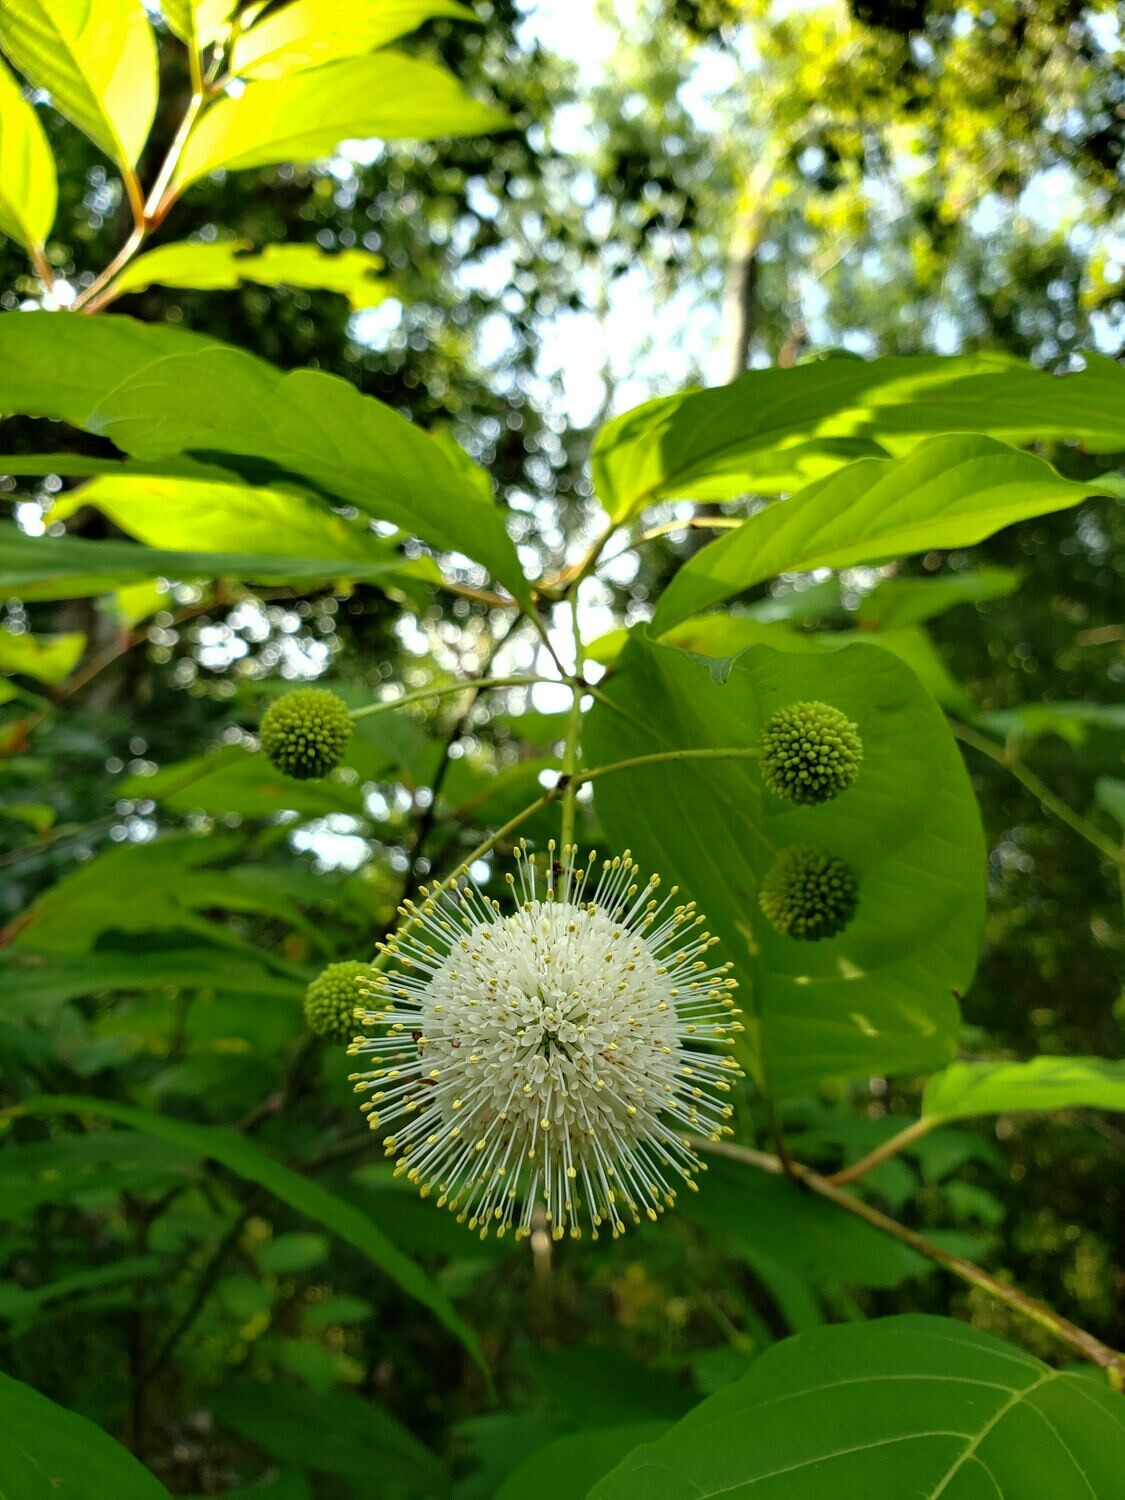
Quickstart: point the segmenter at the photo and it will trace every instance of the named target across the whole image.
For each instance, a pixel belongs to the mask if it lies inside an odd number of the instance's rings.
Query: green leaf
[[[923,1116],[947,1119],[967,1118],[978,1115],[1024,1111],[1045,1111],[1084,1107],[1125,1112],[1125,1062],[1091,1057],[1063,1057],[1041,1056],[1026,1062],[956,1062],[927,1080],[923,1097]]]
[[[779,705],[818,699],[836,705],[857,724],[864,743],[864,761],[857,783],[825,806],[797,807],[767,794],[753,760],[666,763],[613,774],[595,783],[595,806],[610,839],[695,897],[740,980],[744,1012],[760,1007],[773,1088],[790,1095],[824,1080],[892,1071],[930,1070],[951,1060],[960,1024],[951,991],[965,989],[975,964],[983,916],[985,855],[979,819],[963,764],[941,713],[908,669],[888,653],[853,645],[825,658],[754,648],[720,665],[653,642],[637,631],[602,691],[620,711],[600,702],[587,715],[583,760],[591,766],[666,749],[756,746],[762,721]],[[800,843],[819,844],[848,861],[860,883],[859,913],[841,936],[805,944],[776,934],[758,911],[758,889],[779,848]]]
[[[926,1274],[933,1269],[920,1255],[783,1177],[774,1177],[726,1162],[711,1160],[696,1192],[680,1205],[684,1214],[707,1227],[724,1245],[756,1269],[761,1260],[782,1265],[820,1291],[850,1286],[892,1289],[908,1279]]]
[[[209,46],[223,33],[239,0],[161,0],[161,8],[169,27],[178,38],[197,54]]]
[[[80,631],[38,637],[27,633],[14,634],[8,626],[0,630],[0,671],[30,677],[38,681],[57,686],[68,678],[83,655],[86,638]]]
[[[695,554],[673,579],[657,608],[652,628],[658,632],[779,573],[875,562],[928,549],[970,546],[1013,523],[1074,505],[1099,492],[1097,487],[1065,479],[1043,460],[986,437],[956,436],[931,439],[905,458],[860,461],[751,516],[742,526],[725,533]]]
[[[495,1492],[494,1500],[561,1500],[576,1500],[585,1495],[590,1486],[639,1445],[655,1441],[668,1429],[668,1422],[639,1422],[620,1426],[597,1427],[558,1438],[537,1449],[517,1466]]]
[[[1111,815],[1125,832],[1125,780],[1108,777],[1100,777],[1095,784],[1095,800],[1098,806]]]
[[[56,212],[57,184],[54,160],[36,110],[23,96],[19,87],[7,69],[0,62],[0,231],[30,251],[40,251],[52,229]]]
[[[242,746],[228,746],[209,754],[164,766],[153,776],[135,775],[121,784],[120,796],[153,799],[169,812],[188,813],[198,810],[217,817],[232,814],[247,818],[273,818],[282,812],[294,812],[305,818],[323,817],[337,812],[362,817],[365,803],[361,787],[330,778],[320,782],[297,783],[275,771],[263,754],[250,754]],[[350,765],[359,742],[353,740],[343,763]]]
[[[206,243],[183,242],[162,246],[134,259],[114,281],[112,289],[115,297],[144,290],[153,285],[200,290],[229,290],[248,282],[275,287],[282,286],[333,291],[345,296],[353,309],[376,307],[395,291],[394,284],[378,277],[384,266],[382,258],[363,250],[351,249],[329,254],[314,244],[273,244],[255,252],[249,240]]]
[[[243,1381],[226,1388],[214,1401],[218,1419],[257,1444],[281,1463],[361,1481],[380,1496],[431,1495],[444,1490],[447,1483],[441,1462],[399,1422],[377,1404],[354,1395],[293,1389],[276,1383],[267,1385]]]
[[[339,379],[310,369],[285,374],[263,361],[226,345],[166,327],[147,327],[124,318],[48,313],[0,315],[0,411],[58,418],[110,438],[127,451],[161,466],[185,454],[238,472],[248,483],[293,484],[408,529],[436,546],[478,560],[523,603],[530,603],[530,589],[492,494],[467,480],[468,457],[452,463],[442,446],[386,406]]]
[[[191,1150],[203,1158],[217,1161],[244,1180],[257,1184],[298,1213],[318,1223],[362,1253],[374,1265],[380,1268],[405,1292],[431,1310],[440,1321],[461,1342],[482,1369],[486,1367],[475,1337],[446,1296],[416,1264],[391,1244],[363,1212],[315,1182],[286,1167],[249,1138],[225,1127],[194,1124],[133,1106],[83,1096],[55,1095],[34,1097],[14,1107],[19,1115],[93,1114]]]
[[[170,1500],[168,1492],[133,1455],[85,1418],[64,1409],[21,1382],[0,1373],[0,1494],[18,1500],[120,1500]]]
[[[1010,595],[1020,584],[1022,576],[1017,570],[1002,568],[982,568],[971,572],[943,574],[933,578],[899,577],[887,578],[861,600],[857,613],[862,622],[883,629],[904,628],[919,625],[961,604],[982,602]]]
[[[26,1325],[40,1309],[91,1291],[166,1274],[167,1262],[157,1255],[128,1258],[74,1273],[30,1289],[11,1284],[0,1286],[0,1317]]]
[[[468,7],[453,0],[351,0],[344,6],[337,0],[295,0],[283,9],[271,11],[248,30],[240,33],[232,49],[230,71],[237,76],[256,79],[268,79],[371,51],[411,31],[430,18],[440,16],[469,21],[480,20]]]
[[[292,1232],[274,1236],[262,1249],[258,1257],[259,1267],[273,1274],[287,1274],[309,1270],[326,1260],[329,1250],[329,1243],[324,1236],[313,1233]]]
[[[764,623],[752,617],[718,612],[689,619],[672,628],[664,638],[668,643],[708,656],[728,656],[755,644],[772,645],[781,650],[816,653],[833,652],[851,645],[887,650],[907,664],[925,688],[946,710],[969,715],[973,707],[927,633],[919,628],[807,632],[792,628],[786,619]]]
[[[1099,729],[1113,732],[1125,731],[1125,704],[1084,702],[1039,702],[979,715],[977,721],[982,727],[1007,738],[1031,742],[1054,733],[1076,748],[1084,744],[1091,729]]]
[[[376,537],[367,524],[348,521],[311,496],[287,491],[160,476],[101,477],[69,492],[51,509],[50,520],[66,520],[84,505],[93,505],[129,535],[153,548],[182,549],[201,554],[246,554],[289,559],[320,559],[340,574],[351,562],[375,566],[381,573],[391,566],[408,572],[413,565],[397,553],[393,539]]]
[[[108,993],[131,994],[160,990],[214,991],[229,995],[246,995],[265,1000],[284,1001],[293,997],[293,979],[280,978],[262,965],[223,950],[200,945],[187,950],[170,949],[153,952],[117,953],[102,951],[69,957],[21,947],[9,948],[0,955],[0,990],[4,1013],[38,1020],[69,1000]]]
[[[819,1500],[827,1496],[971,1500],[1012,1499],[1089,1500],[1116,1494],[1125,1465],[1125,1424],[1118,1395],[1081,1375],[1059,1372],[998,1339],[951,1320],[920,1315],[814,1329],[767,1350],[742,1378],[705,1401],[658,1441],[638,1449],[589,1491],[589,1500],[704,1500],[753,1494],[755,1500]]]
[[[194,1154],[178,1145],[119,1132],[88,1133],[83,1136],[17,1146],[8,1145],[0,1154],[0,1220],[23,1220],[38,1204],[90,1197],[110,1203],[117,1194],[128,1190],[141,1192],[189,1177],[197,1163]]]
[[[184,551],[149,548],[126,542],[88,540],[74,537],[31,537],[12,524],[0,523],[0,598],[18,597],[24,600],[68,599],[107,593],[133,583],[158,578],[186,581],[223,578],[249,583],[330,583],[342,580],[384,582],[398,573],[402,559],[393,554],[366,561],[327,556],[321,558],[268,556],[202,550]]]
[[[171,186],[178,193],[215,169],[240,170],[285,162],[311,162],[330,156],[344,139],[425,140],[482,133],[510,127],[508,116],[473,99],[452,74],[435,65],[388,51],[367,56],[350,57],[304,72],[250,85],[239,96],[222,98],[204,114],[188,139]]]
[[[140,0],[0,0],[0,46],[31,83],[49,93],[52,104],[122,168],[132,170],[148,137],[157,102],[157,60],[155,42]]]
[[[0,412],[57,418],[83,428],[102,396],[139,368],[161,358],[220,347],[205,336],[167,325],[149,325],[121,316],[90,318],[74,313],[37,312],[0,314]],[[38,473],[33,456],[25,454],[5,461],[11,473]],[[97,467],[48,470],[70,474],[99,472]],[[95,466],[103,460],[84,460]]]
[[[1056,438],[1080,440],[1095,451],[1115,451],[1125,446],[1125,372],[1111,360],[1090,354],[1085,371],[1058,379],[1000,353],[956,357],[897,357],[872,360],[830,360],[789,368],[751,371],[730,385],[655,399],[611,421],[599,433],[591,456],[596,490],[614,521],[626,521],[659,499],[733,499],[749,491],[768,493],[789,490],[862,457],[907,453],[921,438],[938,433],[982,433],[1020,443]]]

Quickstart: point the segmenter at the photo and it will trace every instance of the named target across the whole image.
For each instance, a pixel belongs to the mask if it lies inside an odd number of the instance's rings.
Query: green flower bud
[[[801,804],[822,803],[835,797],[856,780],[863,754],[862,743],[856,726],[838,709],[822,702],[814,701],[790,704],[775,711],[766,723],[761,736],[761,770],[766,784],[776,796]]]
[[[852,871],[842,859],[815,845],[796,845],[782,851],[762,883],[759,898],[761,908],[772,927],[780,934],[802,941],[816,941],[835,936],[849,924],[855,913],[858,901],[858,884]]]
[[[362,997],[357,985],[357,978],[370,973],[370,965],[357,961],[344,961],[329,965],[309,984],[304,1003],[305,1017],[310,1030],[317,1035],[332,1041],[343,1043],[350,1041],[358,1032],[354,1012]]]
[[[271,763],[284,774],[298,780],[314,780],[322,778],[341,761],[352,733],[352,723],[347,707],[337,695],[326,689],[304,688],[287,693],[273,702],[262,717],[260,728],[261,745]]]

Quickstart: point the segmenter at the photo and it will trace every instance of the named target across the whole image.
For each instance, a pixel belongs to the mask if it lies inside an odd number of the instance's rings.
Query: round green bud
[[[304,688],[287,693],[273,702],[262,717],[260,728],[261,745],[271,763],[285,775],[298,780],[321,779],[341,761],[352,733],[352,722],[346,705],[337,695],[326,689]]]
[[[853,783],[858,775],[863,753],[862,744],[857,728],[840,710],[824,702],[812,701],[790,704],[775,711],[767,721],[761,735],[761,771],[766,784],[776,796],[801,804],[818,804],[832,799]]]
[[[858,901],[858,883],[850,868],[842,859],[815,845],[796,845],[782,851],[762,883],[759,898],[761,908],[772,927],[780,934],[802,941],[816,941],[835,936],[849,924],[855,913]]]
[[[370,972],[370,966],[360,961],[344,961],[329,965],[309,984],[304,1003],[304,1012],[309,1029],[317,1035],[332,1041],[343,1043],[350,1041],[356,1034],[357,1028],[354,1012],[362,997],[357,985],[357,978]]]

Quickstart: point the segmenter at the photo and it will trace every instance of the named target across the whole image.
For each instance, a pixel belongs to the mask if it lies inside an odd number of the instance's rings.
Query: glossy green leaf
[[[378,278],[384,264],[381,258],[359,248],[328,254],[315,244],[274,244],[255,251],[249,241],[228,240],[208,243],[182,242],[159,247],[134,259],[113,282],[114,297],[144,290],[151,286],[207,290],[232,290],[247,282],[275,287],[282,286],[333,291],[345,296],[354,310],[377,306],[395,290],[392,282]]]
[[[467,455],[454,464],[439,444],[377,400],[363,396],[347,382],[310,369],[287,374],[232,347],[165,327],[147,327],[124,318],[45,313],[0,315],[0,410],[58,418],[110,438],[126,451],[160,466],[185,454],[236,471],[251,484],[293,484],[408,529],[436,546],[478,560],[519,599],[530,602],[530,590],[499,510],[465,474]]]
[[[335,570],[342,571],[352,562],[384,570],[390,565],[407,570],[412,566],[395,551],[392,539],[377,537],[365,524],[346,520],[312,497],[288,491],[160,476],[100,477],[68,493],[51,510],[51,520],[66,520],[84,505],[92,505],[130,536],[152,548],[181,549],[207,554],[237,553],[297,559],[331,559]]]
[[[286,810],[307,818],[339,813],[360,816],[364,810],[362,787],[330,778],[320,782],[297,783],[275,771],[263,754],[250,754],[241,746],[229,746],[212,753],[162,767],[154,776],[132,776],[121,786],[121,796],[153,799],[169,812],[188,813],[198,810],[213,816],[235,815],[248,818],[271,818]],[[350,746],[345,763],[353,759]]]
[[[745,1376],[702,1403],[661,1439],[638,1449],[589,1491],[589,1500],[696,1500],[753,1495],[754,1500],[822,1500],[827,1496],[941,1500],[1088,1500],[1115,1495],[1125,1466],[1125,1420],[1117,1394],[1083,1376],[1055,1371],[1009,1344],[948,1319],[906,1316],[812,1330],[765,1351]]]
[[[123,1500],[170,1500],[168,1492],[134,1456],[85,1418],[58,1405],[21,1382],[0,1373],[0,1494],[13,1500]]]
[[[1100,777],[1095,784],[1095,799],[1098,805],[1113,817],[1125,834],[1125,780],[1108,777]]]
[[[28,633],[14,634],[9,627],[0,628],[0,672],[26,676],[50,685],[60,685],[71,673],[81,659],[87,638],[80,632],[69,632],[48,636],[35,636]]]
[[[475,1338],[446,1296],[414,1262],[400,1252],[362,1211],[315,1182],[286,1167],[248,1137],[226,1127],[196,1124],[133,1106],[83,1096],[51,1095],[24,1100],[17,1108],[18,1114],[38,1116],[65,1114],[95,1115],[185,1148],[205,1159],[217,1161],[245,1180],[257,1184],[298,1213],[318,1223],[349,1244],[390,1277],[407,1294],[429,1308],[483,1368],[483,1359]]]
[[[783,619],[766,623],[751,617],[717,612],[682,621],[663,637],[669,643],[700,654],[718,657],[731,655],[754,644],[772,645],[782,650],[816,653],[835,652],[850,645],[887,650],[908,665],[928,692],[947,710],[968,715],[973,709],[963,689],[953,677],[929,635],[918,627],[881,630],[800,631]]]
[[[197,53],[209,46],[221,35],[238,3],[238,0],[161,0],[161,8],[169,27],[177,37]]]
[[[6,414],[51,417],[84,428],[101,397],[133,372],[162,358],[221,347],[208,337],[168,325],[149,325],[121,316],[91,318],[69,313],[38,311],[0,314],[0,410]],[[33,464],[35,456],[24,454],[8,463]],[[53,471],[73,474],[98,470],[63,468]],[[39,469],[19,467],[4,472],[37,473]]]
[[[8,1144],[0,1154],[0,1220],[21,1220],[41,1203],[60,1202],[86,1197],[101,1199],[108,1205],[117,1194],[126,1191],[142,1192],[182,1180],[195,1169],[196,1156],[179,1145],[120,1132],[90,1132],[81,1136],[15,1146]]]
[[[764,1259],[783,1265],[819,1291],[849,1286],[891,1289],[911,1278],[926,1275],[932,1268],[920,1255],[784,1178],[769,1176],[723,1160],[711,1160],[697,1192],[679,1206],[688,1217],[706,1227],[726,1248],[755,1267]]]
[[[350,0],[346,5],[337,0],[295,0],[281,9],[274,9],[237,37],[232,52],[230,71],[237,76],[256,79],[268,79],[372,51],[413,30],[427,20],[439,16],[469,21],[479,20],[470,9],[456,0]]]
[[[333,557],[328,546],[324,558],[255,555],[203,550],[183,551],[143,547],[129,542],[95,541],[72,537],[30,537],[13,525],[0,523],[0,598],[16,596],[24,600],[66,599],[107,593],[128,584],[159,577],[183,581],[224,578],[249,583],[329,583],[341,580],[384,582],[397,572],[400,559],[393,555],[366,561]]]
[[[668,1421],[655,1421],[613,1426],[596,1426],[580,1432],[559,1437],[533,1452],[516,1467],[495,1492],[494,1500],[578,1500],[586,1494],[589,1487],[639,1445],[655,1441],[668,1429]]]
[[[132,1257],[84,1270],[32,1288],[0,1284],[0,1318],[27,1325],[40,1309],[109,1286],[117,1286],[142,1279],[151,1279],[167,1272],[167,1262],[158,1256],[149,1255],[142,1257]]]
[[[444,1492],[447,1484],[441,1462],[402,1424],[375,1402],[351,1394],[298,1390],[276,1383],[266,1385],[243,1380],[221,1391],[214,1404],[219,1421],[250,1439],[281,1463],[365,1482],[379,1494],[394,1498],[408,1493],[420,1497]]]
[[[13,925],[7,936],[11,947],[68,956],[91,953],[107,935],[169,933],[180,943],[190,934],[217,950],[249,956],[297,981],[306,981],[305,971],[274,952],[257,948],[229,924],[200,915],[200,911],[277,911],[277,900],[238,881],[236,872],[204,869],[230,855],[232,839],[174,835],[149,842],[109,844],[94,858],[77,865],[38,896]],[[131,900],[121,901],[121,891],[130,891]]]
[[[997,1113],[1056,1110],[1083,1107],[1125,1112],[1125,1062],[1089,1057],[1040,1056],[1027,1062],[956,1062],[927,1080],[923,1098],[924,1116],[954,1119]]]
[[[781,704],[812,699],[835,704],[859,725],[865,757],[857,783],[825,806],[797,807],[767,794],[753,760],[671,762],[618,773],[595,782],[595,806],[610,839],[696,898],[742,986],[741,1004],[749,1019],[760,1006],[773,1088],[789,1095],[825,1079],[931,1069],[951,1060],[959,1025],[952,990],[964,990],[974,968],[983,916],[985,854],[979,819],[963,764],[941,713],[908,669],[887,652],[852,645],[826,658],[755,647],[725,663],[709,662],[636,633],[602,691],[621,711],[599,702],[587,716],[583,759],[591,766],[664,749],[756,746],[762,721]],[[819,844],[848,861],[860,882],[859,911],[846,932],[828,941],[801,943],[774,933],[758,910],[758,889],[777,849],[799,843]],[[748,1019],[748,1053],[754,1047],[756,1023]]]
[[[132,169],[147,139],[157,103],[157,62],[155,42],[141,0],[0,0],[0,47],[33,85],[48,92],[54,106],[120,166]]]
[[[1019,586],[1022,576],[1017,570],[1004,568],[983,568],[963,573],[945,573],[935,577],[894,577],[885,579],[861,600],[857,613],[862,622],[883,629],[899,629],[919,625],[961,604],[977,603],[1008,596]]]
[[[1092,354],[1085,371],[1057,379],[998,352],[955,357],[921,357],[822,361],[784,369],[752,370],[730,385],[655,399],[609,422],[596,437],[592,458],[596,490],[613,519],[623,522],[661,498],[731,499],[750,491],[768,493],[789,490],[862,457],[906,453],[926,436],[941,433],[982,433],[1019,443],[1055,438],[1080,440],[1096,451],[1116,451],[1125,445],[1125,372],[1112,361]],[[789,463],[795,453],[805,463]]]
[[[930,439],[904,458],[860,461],[751,516],[741,527],[726,532],[695,554],[673,579],[657,607],[653,629],[660,632],[779,573],[869,563],[930,549],[970,546],[1012,523],[1072,506],[1098,492],[1097,487],[1065,479],[1043,460],[986,437],[954,436]]]
[[[96,952],[67,957],[29,945],[7,949],[0,957],[0,997],[4,1013],[40,1020],[71,999],[104,994],[131,994],[162,990],[213,991],[225,994],[244,995],[267,1001],[284,1002],[293,996],[294,982],[245,957],[201,945],[186,950],[172,949],[134,953]]]
[[[36,110],[25,98],[9,71],[0,62],[0,231],[29,250],[41,250],[53,227],[56,211],[57,185],[54,160]]]
[[[386,50],[369,56],[350,57],[307,71],[249,85],[239,96],[222,98],[203,116],[189,138],[172,183],[178,192],[215,169],[239,170],[284,162],[311,162],[331,155],[342,140],[367,138],[424,140],[489,132],[511,126],[507,116],[474,100],[450,72],[431,64]]]
[[[1051,734],[1057,735],[1076,748],[1084,744],[1091,730],[1125,732],[1125,704],[1118,702],[1078,702],[1031,703],[980,715],[977,720],[981,727],[1006,738],[1032,742]]]

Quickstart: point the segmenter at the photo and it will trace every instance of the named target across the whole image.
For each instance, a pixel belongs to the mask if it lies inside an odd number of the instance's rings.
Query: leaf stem
[[[125,172],[124,179],[133,212],[134,227],[123,246],[90,285],[74,301],[73,308],[94,315],[118,296],[112,284],[119,274],[134,257],[151,231],[160,225],[179,195],[168,187],[181,157],[189,135],[206,100],[205,92],[197,86],[194,90],[172,143],[146,200],[135,173],[130,170]]]
[[[350,717],[355,721],[378,715],[414,703],[470,691],[474,693],[491,688],[531,685],[554,681],[554,679],[525,674],[492,678],[475,679],[423,689],[392,699],[385,699],[352,711]]]
[[[54,289],[54,273],[42,246],[32,244],[29,248],[29,256],[35,271],[48,290]]]
[[[1059,819],[1116,865],[1125,867],[1125,849],[1120,848],[1082,815],[1078,813],[1059,797],[1021,760],[1016,752],[1008,749],[961,722],[950,719],[949,723],[955,737],[1008,770],[1039,802],[1042,807]]]
[[[1104,1370],[1112,1389],[1125,1390],[1125,1357],[1039,1300],[1002,1281],[966,1259],[951,1254],[801,1163],[791,1162],[789,1171],[798,1183],[885,1234],[899,1241],[1039,1326]],[[695,1138],[693,1144],[699,1149],[740,1161],[775,1176],[786,1171],[781,1158],[732,1143]]]
[[[582,716],[581,707],[583,688],[581,683],[582,667],[582,646],[578,616],[577,589],[570,596],[574,647],[574,680],[572,686],[572,701],[569,714],[562,765],[564,783],[560,825],[560,840],[564,851],[575,841],[577,783],[574,778],[577,769]]]
[[[836,1185],[842,1185],[855,1181],[885,1161],[903,1150],[944,1122],[940,1116],[919,1118],[889,1138],[861,1159],[850,1166],[827,1176],[826,1180]]]
[[[628,758],[601,766],[577,771],[570,779],[568,785],[576,787],[620,771],[666,762],[756,759],[760,756],[760,747],[689,747],[648,753]]]
[[[596,538],[583,558],[572,568],[563,573],[557,581],[557,586],[565,593],[575,588],[593,571],[606,546],[619,528],[620,523],[611,520],[606,527]]]

